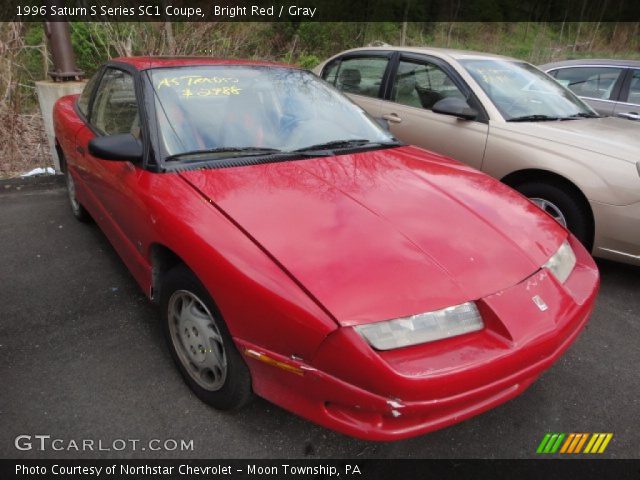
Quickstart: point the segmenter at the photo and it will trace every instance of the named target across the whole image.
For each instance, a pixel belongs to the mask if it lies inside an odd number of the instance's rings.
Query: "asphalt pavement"
[[[364,442],[321,428],[260,399],[238,413],[219,413],[199,401],[183,383],[165,346],[155,307],[149,303],[96,224],[79,224],[70,213],[65,192],[57,182],[37,188],[0,187],[0,456],[6,458],[161,458],[332,458],[533,458],[540,441],[546,432],[612,432],[614,436],[602,458],[640,458],[640,268],[601,261],[602,288],[590,323],[567,353],[521,396],[493,410],[449,428],[408,440],[390,443]],[[94,450],[77,451],[73,446],[85,440],[94,440]],[[42,451],[36,435],[48,435]]]

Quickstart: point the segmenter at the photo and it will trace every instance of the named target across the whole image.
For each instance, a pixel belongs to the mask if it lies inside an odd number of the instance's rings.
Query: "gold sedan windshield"
[[[534,67],[526,63],[506,60],[482,59],[465,59],[459,61],[479,85],[507,121],[530,121],[563,120],[593,117],[598,116],[594,111],[567,89]]]

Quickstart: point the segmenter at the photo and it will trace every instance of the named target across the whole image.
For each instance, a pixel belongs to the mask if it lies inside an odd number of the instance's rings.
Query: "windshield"
[[[394,139],[364,112],[345,97],[310,72],[288,68],[253,66],[200,66],[196,67],[152,69],[149,74],[153,88],[160,136],[166,155],[174,158],[191,155],[211,157],[286,152],[328,145],[334,147],[372,143],[391,143]]]
[[[495,59],[464,59],[459,61],[480,86],[507,121],[526,121],[571,119],[597,116],[594,111],[567,89],[531,65],[523,62]]]

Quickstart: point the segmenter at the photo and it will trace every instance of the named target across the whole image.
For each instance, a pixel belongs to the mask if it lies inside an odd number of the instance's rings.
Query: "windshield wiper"
[[[301,156],[306,157],[325,156],[332,155],[327,150],[360,146],[396,146],[401,144],[398,142],[373,142],[367,139],[352,139],[348,140],[340,140],[313,145],[290,151],[272,148],[252,147],[222,147],[189,151],[171,155],[165,158],[165,162],[174,162],[181,161],[184,163],[194,163],[213,160],[226,160],[232,158],[259,156],[282,155],[289,157]],[[227,154],[214,159],[208,158],[204,159],[200,158],[190,160],[186,160],[185,157],[196,156],[206,156],[212,154]]]
[[[229,153],[234,154],[233,157],[245,156],[277,154],[280,153],[288,153],[278,149],[257,147],[220,147],[218,148],[207,149],[188,151],[168,156],[165,160],[167,162],[176,161],[188,156],[203,155],[221,153]]]
[[[564,117],[564,119],[568,119],[589,118],[601,118],[601,115],[590,113],[581,112],[579,113],[573,114],[566,117]]]
[[[511,118],[506,121],[511,122],[518,122],[539,121],[556,121],[562,119],[559,117],[551,116],[540,114],[536,114],[532,115],[529,115]]]
[[[362,146],[394,146],[399,145],[399,142],[375,142],[368,139],[344,139],[317,144],[297,149],[292,151],[297,153],[301,152],[330,150],[339,149]]]

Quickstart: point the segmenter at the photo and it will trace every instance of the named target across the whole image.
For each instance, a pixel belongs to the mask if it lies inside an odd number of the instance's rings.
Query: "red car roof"
[[[203,56],[164,57],[156,57],[148,56],[146,57],[118,57],[111,60],[114,61],[126,63],[139,70],[164,67],[175,67],[197,65],[237,65],[260,66],[272,66],[292,68],[298,68],[284,63],[250,60],[244,60],[222,59]]]

